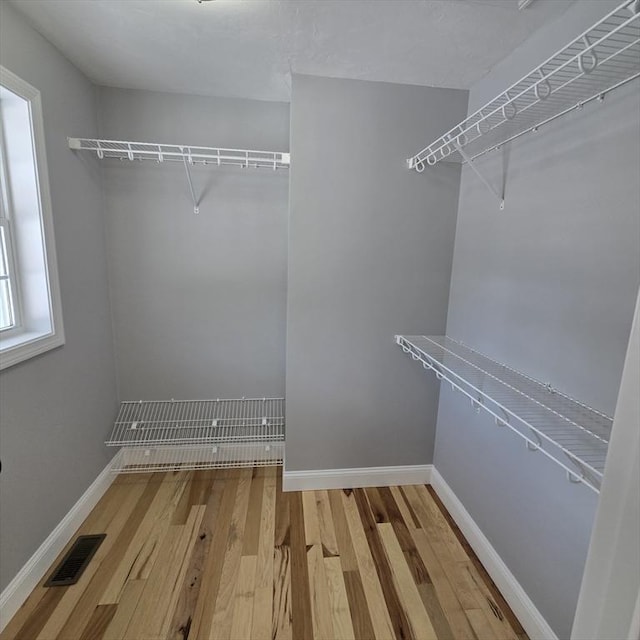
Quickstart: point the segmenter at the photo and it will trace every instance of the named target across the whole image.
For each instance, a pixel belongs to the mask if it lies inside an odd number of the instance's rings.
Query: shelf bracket
[[[188,161],[186,154],[182,157],[185,170],[194,206],[194,214],[199,214],[199,201],[196,197],[195,193]],[[183,151],[183,149],[180,150]]]
[[[449,135],[449,140],[455,147],[467,164],[489,190],[499,201],[499,208],[501,211],[505,209],[504,193],[501,195],[491,184],[479,170],[475,165],[472,160],[457,141],[457,139]]]

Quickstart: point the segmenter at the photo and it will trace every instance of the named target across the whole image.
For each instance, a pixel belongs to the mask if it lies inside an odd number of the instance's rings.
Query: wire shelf
[[[191,445],[224,443],[275,442],[284,440],[284,399],[279,398],[243,399],[144,401],[122,401],[111,435],[105,444],[113,446]]]
[[[116,455],[112,464],[112,470],[117,473],[137,473],[182,470],[192,470],[222,468],[234,468],[283,465],[284,442],[267,443],[251,442],[237,442],[206,446],[182,445],[178,446],[142,447],[124,447]]]
[[[123,447],[114,460],[112,470],[119,473],[128,473],[182,469],[199,469],[282,465],[284,450],[284,398],[243,399],[144,401],[126,401],[122,403],[107,445]]]
[[[408,166],[420,172],[428,166],[444,160],[453,161],[472,160],[575,109],[640,76],[640,1],[626,0],[617,8],[504,92],[408,160]]]
[[[229,165],[248,168],[288,169],[290,165],[290,154],[282,152],[221,148],[185,145],[79,138],[68,138],[69,148],[76,150],[85,150],[95,152],[100,159],[111,158],[122,160],[135,161],[151,160],[158,163],[167,162],[187,162],[192,165],[200,164],[205,165]]]
[[[420,361],[427,370],[433,371],[439,380],[445,380],[469,399],[476,411],[485,410],[493,416],[498,426],[506,426],[525,439],[530,450],[539,451],[565,469],[571,481],[583,483],[598,493],[603,474],[613,419],[571,398],[550,387],[491,359],[445,336],[396,336],[396,343],[415,360]]]

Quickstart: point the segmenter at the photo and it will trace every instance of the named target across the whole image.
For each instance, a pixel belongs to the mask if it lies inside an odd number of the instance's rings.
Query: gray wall
[[[637,182],[640,169],[638,82],[595,103],[511,144],[510,150],[479,160],[477,165],[497,185],[506,170],[506,209],[500,213],[495,200],[472,172],[463,168],[447,329],[448,335],[557,388],[606,413],[613,415],[640,276],[640,190]],[[527,452],[523,440],[497,427],[486,415],[477,415],[466,402],[443,386],[440,399],[435,456],[436,466],[561,639],[569,636],[587,551],[597,498],[588,488],[567,482],[562,470],[542,456]],[[612,3],[575,3],[557,23],[542,29],[471,91],[470,103],[477,107],[499,86],[505,87],[605,13]]]
[[[299,76],[293,78],[291,127],[292,161],[290,197],[286,394],[287,402],[287,437],[286,470],[325,469],[431,463],[438,389],[394,343],[394,333],[442,332],[445,326],[460,171],[459,165],[441,165],[433,171],[419,174],[407,170],[404,159],[465,115],[467,92],[411,86]]]
[[[131,163],[114,160],[103,163],[111,288],[121,399],[139,399],[282,396],[284,392],[288,172],[218,167],[195,168],[192,173],[196,192],[203,195],[199,214],[195,216],[184,169],[180,164]],[[287,104],[101,88],[99,98],[101,135],[107,138],[241,148],[287,151],[289,144],[289,108]]]
[[[100,179],[97,165],[73,154],[67,147],[66,135],[93,136],[97,128],[94,88],[78,71],[20,17],[8,3],[2,1],[0,13],[0,62],[41,91],[66,344],[62,347],[4,370],[0,375],[1,407],[0,440],[3,467],[0,479],[0,589],[4,588],[108,462],[108,453],[103,444],[117,409],[116,387],[108,293]]]

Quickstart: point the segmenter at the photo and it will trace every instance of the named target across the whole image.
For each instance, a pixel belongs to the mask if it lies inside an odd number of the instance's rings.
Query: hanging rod
[[[141,161],[150,160],[158,163],[169,162],[181,162],[184,166],[194,206],[194,213],[199,213],[199,200],[196,196],[189,166],[198,165],[211,165],[218,166],[227,165],[245,168],[288,169],[290,165],[290,153],[280,152],[222,148],[113,140],[78,138],[68,137],[69,148],[73,150],[85,150],[93,152],[101,159],[109,158],[132,161]]]
[[[571,398],[544,384],[487,357],[445,336],[406,336],[398,335],[395,342],[413,359],[422,363],[424,368],[435,373],[437,380],[445,381],[469,400],[476,411],[483,410],[492,415],[498,427],[507,427],[524,439],[529,450],[539,452],[564,469],[570,482],[582,483],[598,493],[603,474],[612,424],[611,418]]]
[[[603,99],[607,93],[635,79],[640,77],[640,0],[626,0],[615,9],[532,71],[439,138],[407,160],[408,167],[419,172],[444,160],[469,162],[528,132],[535,131],[541,126],[595,99]]]

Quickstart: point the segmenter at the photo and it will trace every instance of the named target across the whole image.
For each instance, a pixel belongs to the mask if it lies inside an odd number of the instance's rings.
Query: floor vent
[[[71,548],[46,582],[43,587],[66,586],[76,584],[91,559],[106,536],[106,534],[98,534],[96,535],[89,535],[79,536]]]

